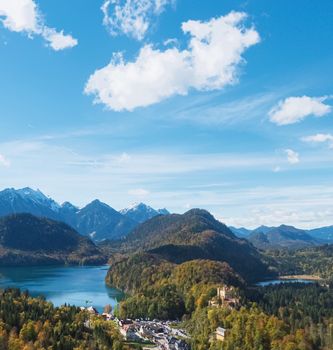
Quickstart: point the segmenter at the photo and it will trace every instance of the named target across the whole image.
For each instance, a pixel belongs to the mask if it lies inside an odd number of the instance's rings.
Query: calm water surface
[[[262,286],[262,287],[270,285],[275,285],[285,283],[303,283],[307,284],[311,283],[315,283],[317,282],[312,280],[298,279],[278,279],[274,280],[270,280],[257,283],[258,286]]]
[[[110,304],[114,307],[123,298],[123,293],[118,290],[107,287],[104,282],[108,268],[107,266],[89,267],[12,267],[0,268],[0,288],[15,287],[25,290],[29,290],[30,295],[35,296],[43,295],[57,307],[65,303],[78,306],[93,306],[101,312],[105,305]]]

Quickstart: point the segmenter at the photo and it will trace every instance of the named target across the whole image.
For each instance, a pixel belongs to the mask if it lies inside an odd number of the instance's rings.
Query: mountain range
[[[247,239],[258,248],[262,249],[283,248],[295,249],[324,244],[333,242],[333,226],[325,227],[316,229],[308,230],[299,229],[292,226],[285,225],[281,225],[277,227],[261,226],[253,230],[249,230],[245,228],[240,228],[230,227],[234,234],[240,237]]]
[[[147,205],[140,203],[127,209],[124,209],[119,212],[108,205],[98,200],[94,200],[83,208],[78,208],[69,202],[65,202],[61,205],[38,190],[34,190],[28,187],[20,189],[9,188],[0,192],[0,218],[10,214],[25,213],[29,213],[38,217],[44,217],[67,223],[81,234],[89,237],[96,241],[106,240],[104,239],[113,240],[124,237],[133,229],[141,223],[155,216],[168,214],[167,209],[156,210]]]
[[[0,218],[10,214],[23,213],[29,213],[38,217],[43,217],[67,223],[81,234],[89,237],[95,241],[112,240],[117,240],[125,237],[139,225],[157,216],[170,214],[166,209],[155,209],[143,203],[139,203],[127,208],[118,211],[106,204],[98,200],[93,201],[82,208],[79,208],[69,202],[65,202],[61,205],[40,191],[27,187],[20,189],[9,188],[0,192]],[[333,226],[331,226],[309,230],[303,230],[290,226],[282,225],[278,227],[261,226],[253,230],[245,228],[240,228],[230,227],[230,229],[236,236],[250,240],[254,245],[260,248],[275,248],[288,247],[295,248],[328,243],[333,243]]]

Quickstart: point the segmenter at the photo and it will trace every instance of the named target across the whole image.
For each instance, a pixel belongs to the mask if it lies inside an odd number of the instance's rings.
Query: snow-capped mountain
[[[139,223],[142,223],[158,215],[166,215],[170,213],[165,209],[160,209],[156,210],[153,208],[143,203],[137,203],[139,204],[135,204],[130,207],[121,210],[120,213],[133,220]]]
[[[127,235],[132,229],[141,223],[157,215],[169,213],[166,209],[156,210],[142,203],[141,203],[121,212],[117,211],[108,205],[97,200],[95,200],[84,207],[80,209],[69,202],[65,202],[61,205],[40,191],[27,188],[17,189],[9,188],[0,192],[0,217],[11,214],[24,213],[29,213],[38,217],[45,217],[64,222],[71,226],[83,235],[88,235],[95,240],[112,239],[117,239]]]
[[[36,216],[43,217],[48,217],[54,219],[58,219],[60,214],[61,206],[52,199],[44,195],[41,191],[32,189],[28,187],[16,190],[12,188],[6,189],[0,192],[0,216],[4,216],[15,213],[30,213]]]

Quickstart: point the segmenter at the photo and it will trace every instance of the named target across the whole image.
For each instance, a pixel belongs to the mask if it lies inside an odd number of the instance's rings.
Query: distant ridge
[[[25,213],[29,213],[38,217],[44,217],[64,222],[77,230],[80,234],[85,235],[96,241],[109,240],[113,240],[125,237],[131,230],[141,223],[157,215],[165,215],[169,212],[165,209],[156,210],[142,203],[127,210],[126,213],[120,213],[108,205],[97,200],[95,200],[80,209],[69,202],[65,202],[61,205],[51,198],[46,196],[39,190],[34,190],[28,187],[20,189],[9,188],[0,192],[0,218],[12,214]]]
[[[311,235],[309,231],[298,229],[292,226],[285,225],[281,225],[277,227],[273,227],[261,226],[253,230],[239,229],[231,228],[235,234],[241,237],[244,237],[250,241],[254,245],[258,248],[263,249],[275,249],[282,248],[295,249],[318,245],[325,243],[318,235],[312,234]]]

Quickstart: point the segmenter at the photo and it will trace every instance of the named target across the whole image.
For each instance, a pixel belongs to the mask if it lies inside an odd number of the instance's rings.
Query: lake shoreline
[[[34,297],[42,296],[56,306],[67,304],[74,305],[80,307],[93,306],[101,313],[105,305],[110,304],[114,309],[124,297],[124,293],[117,289],[109,286],[105,284],[105,276],[108,269],[108,265],[92,266],[69,266],[64,265],[60,266],[12,267],[0,267],[0,289],[14,288],[18,288],[23,291],[28,290],[30,295]]]
[[[320,277],[315,275],[308,275],[304,274],[306,275],[287,275],[279,276],[278,279],[283,280],[298,280],[315,281],[322,281],[324,280]]]

